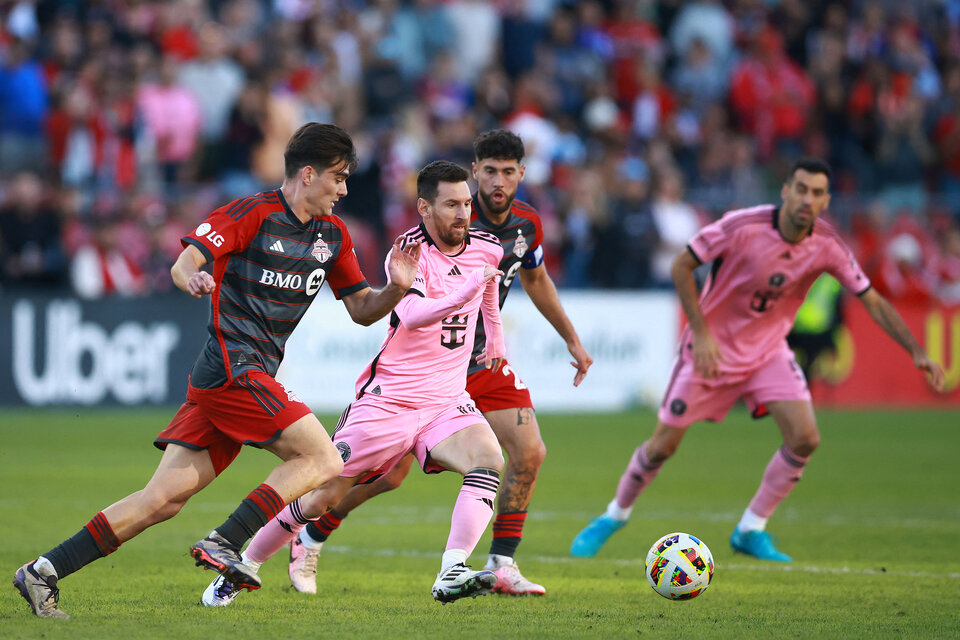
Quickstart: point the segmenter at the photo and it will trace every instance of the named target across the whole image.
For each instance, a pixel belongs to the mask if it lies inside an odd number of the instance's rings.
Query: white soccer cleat
[[[462,563],[457,563],[440,572],[432,588],[432,594],[434,599],[444,604],[466,597],[474,598],[490,593],[497,581],[496,573],[488,570],[474,571]]]
[[[527,595],[540,596],[545,594],[545,588],[541,585],[532,582],[523,576],[520,572],[516,563],[502,566],[492,571],[497,577],[497,581],[493,589],[494,593],[516,596],[523,596]]]
[[[303,545],[298,536],[290,544],[290,550],[288,572],[292,584],[297,591],[302,593],[317,594],[317,563],[321,548],[309,548]]]
[[[204,591],[201,598],[201,602],[204,606],[211,607],[222,607],[230,605],[233,601],[244,589],[238,588],[221,575],[218,575]]]

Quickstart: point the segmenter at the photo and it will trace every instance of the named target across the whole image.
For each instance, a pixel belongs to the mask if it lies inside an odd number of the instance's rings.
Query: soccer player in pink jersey
[[[797,483],[820,440],[807,383],[785,340],[809,287],[824,272],[830,273],[848,290],[856,294],[880,327],[907,351],[935,389],[942,390],[945,377],[940,366],[929,359],[892,305],[873,289],[852,254],[831,225],[818,217],[829,206],[830,167],[819,159],[805,158],[796,162],[781,190],[782,206],[767,205],[729,212],[720,220],[704,227],[673,261],[672,275],[680,301],[689,323],[681,336],[679,353],[651,437],[636,449],[604,514],[595,519],[572,540],[571,556],[593,557],[614,532],[626,525],[636,498],[658,474],[662,465],[677,449],[689,425],[702,420],[721,422],[738,398],[743,398],[755,417],[772,414],[785,440],[770,460],[757,491],[731,536],[733,550],[766,560],[790,562],[791,558],[777,549],[765,529],[768,520]],[[700,264],[713,262],[711,273],[698,299],[693,273]]]
[[[536,209],[516,196],[525,172],[523,140],[513,132],[500,129],[482,133],[474,141],[473,175],[477,182],[470,227],[495,235],[502,242],[504,255],[498,267],[506,274],[499,283],[501,309],[513,283],[519,280],[530,299],[563,339],[573,359],[570,363],[575,369],[573,387],[581,383],[593,362],[563,308],[555,286],[544,264],[543,232],[542,223]],[[513,596],[544,596],[546,588],[526,578],[520,571],[515,556],[523,535],[527,512],[546,452],[529,390],[516,370],[505,359],[499,371],[493,371],[472,360],[467,373],[466,389],[492,428],[506,454],[486,568],[499,576],[493,592]],[[316,593],[316,566],[322,545],[352,510],[371,498],[400,486],[413,464],[411,454],[399,462],[391,472],[372,483],[354,486],[336,507],[305,527],[291,546],[289,576],[294,587],[302,593]],[[473,356],[479,356],[485,341],[482,323],[478,323]]]
[[[413,452],[425,472],[456,471],[465,477],[453,511],[449,536],[432,593],[441,604],[490,592],[498,578],[491,570],[473,571],[465,563],[490,521],[504,462],[496,436],[464,388],[480,310],[486,334],[485,350],[481,357],[486,367],[497,371],[505,352],[498,302],[498,267],[504,250],[495,236],[469,228],[472,202],[465,169],[448,161],[436,161],[423,168],[417,176],[418,209],[424,221],[406,234],[406,244],[422,244],[417,276],[406,297],[396,305],[384,345],[356,381],[356,400],[345,410],[332,439],[343,460],[342,474],[288,506],[256,535],[242,556],[252,571],[295,538],[304,525],[335,507],[353,485],[372,481],[386,473],[408,454]],[[203,595],[202,602],[210,607],[228,605],[240,590],[222,576],[214,580]]]

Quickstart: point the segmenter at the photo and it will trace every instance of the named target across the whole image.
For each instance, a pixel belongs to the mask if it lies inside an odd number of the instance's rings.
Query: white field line
[[[734,563],[718,565],[718,570],[779,572],[784,573],[804,573],[838,575],[904,577],[930,579],[960,579],[960,572],[940,574],[917,571],[882,570],[865,568],[857,569],[846,567],[821,567],[813,565],[785,564],[779,563],[757,564]],[[423,558],[439,560],[440,553],[414,550],[356,548],[348,546],[324,544],[323,553],[338,553],[362,556]],[[548,564],[576,564],[586,562],[628,567],[643,567],[644,559],[577,559],[568,557],[523,555],[523,560]]]

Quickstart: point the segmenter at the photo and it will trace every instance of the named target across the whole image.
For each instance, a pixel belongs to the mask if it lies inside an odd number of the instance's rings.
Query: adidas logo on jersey
[[[282,244],[280,240],[277,240],[274,244],[270,246],[270,250],[280,253],[284,253],[285,252]]]
[[[381,395],[381,389],[379,385],[376,385],[371,391],[372,394],[377,395]]]
[[[448,275],[453,276],[462,276],[462,272],[459,269],[457,265],[453,265],[455,266],[448,272]]]

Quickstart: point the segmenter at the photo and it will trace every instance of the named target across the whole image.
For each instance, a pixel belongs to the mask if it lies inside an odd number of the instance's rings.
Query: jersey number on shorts
[[[522,390],[527,389],[526,385],[522,381],[516,374],[508,364],[504,364],[500,369],[503,375],[507,377],[513,377],[514,385],[517,390]]]

